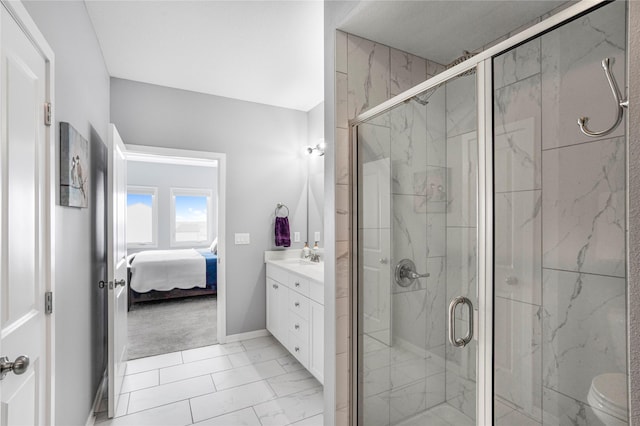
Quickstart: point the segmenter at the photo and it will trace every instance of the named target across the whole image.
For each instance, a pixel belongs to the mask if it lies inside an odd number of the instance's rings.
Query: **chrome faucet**
[[[320,261],[320,254],[316,253],[310,253],[309,255],[309,259],[311,262],[315,262],[319,263]]]

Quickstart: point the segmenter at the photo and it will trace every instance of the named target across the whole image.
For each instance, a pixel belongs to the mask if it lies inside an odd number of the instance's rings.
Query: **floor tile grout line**
[[[235,369],[250,367],[255,365],[274,361],[275,363],[279,358],[271,359],[255,363],[247,364],[237,367],[226,368],[224,369],[208,373],[203,373],[196,376],[176,380],[164,383],[160,383],[158,386],[167,385],[169,384],[204,376],[207,375],[211,375],[219,373],[230,372]],[[288,372],[280,365],[279,365],[285,372],[276,376],[272,376],[268,378],[283,376],[283,375],[295,372],[302,370],[302,369],[291,371],[293,372]],[[158,370],[160,370],[167,368],[176,367],[172,366],[170,367],[166,367]],[[265,380],[261,378],[255,381]],[[241,385],[237,385],[232,387],[242,386]],[[246,382],[249,383],[254,383],[252,382]]]
[[[134,389],[124,390],[123,392],[121,389],[121,394],[128,393],[136,392],[142,390],[150,389],[155,387],[160,386],[159,381],[158,384],[143,387]]]
[[[253,411],[256,417],[259,421],[259,418],[254,408],[254,405],[250,405],[245,407],[241,408],[218,415],[212,417],[208,417],[203,419],[200,419],[199,422],[202,422],[210,420],[219,418],[220,417],[229,415],[240,412],[241,411],[246,410],[251,408]],[[195,423],[195,419],[193,419],[194,424]]]
[[[126,374],[125,373],[125,377],[137,374],[146,373],[147,373],[154,370],[158,370],[164,368],[173,367],[179,365],[183,365],[181,364],[171,364],[173,365],[169,365],[161,367],[155,367],[148,370],[138,371],[134,373]]]
[[[140,413],[154,409],[157,409],[166,406],[174,404],[185,401],[189,401],[192,399],[212,394],[214,394],[217,392],[208,392],[206,393],[192,396],[169,402],[155,406],[146,408],[142,410],[136,411],[131,413],[127,413],[127,415],[131,415]]]
[[[318,384],[308,388],[293,391],[282,395],[278,395],[276,391],[275,393],[275,389],[274,392],[276,395],[276,399],[287,397],[288,397],[292,395],[297,394],[311,390],[315,388],[320,388],[324,389],[324,386],[318,382],[316,383]],[[268,384],[271,388],[273,391],[273,388],[269,382]],[[313,379],[317,381],[316,379],[312,377]]]
[[[159,385],[153,387],[158,387],[163,386],[170,385],[195,379],[212,374],[210,373],[205,373],[207,372],[195,376],[183,378],[177,380],[171,381],[164,383],[159,383]],[[153,388],[151,387],[149,388],[145,388],[148,389]]]
[[[180,381],[198,377],[203,376],[209,374],[213,374],[218,372],[229,371],[233,369],[235,367],[230,367],[232,368],[225,368],[217,371],[205,373],[200,374],[196,376],[189,377],[185,379],[180,379],[164,383],[161,383],[161,385],[165,384],[174,383]],[[169,367],[165,367],[158,370],[164,370],[164,369],[176,367],[177,366],[173,366]],[[182,365],[189,365],[187,364],[179,364]],[[230,361],[228,363],[232,365]]]
[[[213,374],[215,373],[211,373],[210,372],[209,377],[214,388],[214,393],[217,393],[218,391],[218,387],[217,387],[213,378]]]
[[[192,398],[185,398],[187,399],[183,399],[152,407],[146,408],[145,409],[129,413],[128,411],[125,415],[119,417],[115,417],[111,419],[107,419],[107,420],[112,421],[117,418],[121,418],[126,417],[137,414],[146,412],[163,407],[185,401],[186,401]],[[198,397],[199,396],[195,396],[194,398]]]
[[[180,365],[188,365],[196,362],[200,362],[225,357],[227,357],[231,355],[234,355],[246,352],[247,351],[237,351],[239,352],[227,353],[218,355],[210,357],[208,357],[197,359],[190,361],[184,362],[181,364],[177,364]],[[169,367],[164,367],[167,368]]]
[[[129,392],[127,398],[126,404],[126,408],[125,413],[127,413],[129,408],[129,404],[131,396],[131,392]]]
[[[255,405],[252,405],[251,408],[254,413],[254,414],[262,426],[262,422],[255,408]]]
[[[190,411],[191,419],[191,423],[194,424],[195,422],[195,421],[193,413],[193,408],[191,404],[191,398],[189,398],[188,402]]]
[[[173,364],[160,367],[156,367],[149,370],[144,370],[129,374],[125,375],[130,375],[144,373],[150,371],[154,369],[165,368],[173,367],[177,365],[189,364],[194,362],[201,361],[208,359],[212,359],[235,354],[239,353],[248,352],[242,343],[238,346],[242,346],[242,350],[235,352],[222,354],[210,357],[207,357],[190,361],[184,361],[183,352],[193,350],[197,350],[202,348],[196,348],[180,351],[176,351],[165,354],[154,355],[147,357],[138,358],[130,360],[127,360],[127,363],[132,362],[136,362],[147,358],[151,358],[158,357],[174,353],[179,354],[181,358],[181,362],[177,364]],[[209,346],[216,346],[221,344],[211,345]]]

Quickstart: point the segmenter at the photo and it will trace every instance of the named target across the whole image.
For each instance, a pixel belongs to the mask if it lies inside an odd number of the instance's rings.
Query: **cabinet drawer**
[[[310,293],[309,284],[309,280],[291,272],[288,277],[287,286],[292,289],[298,292],[307,297],[309,297],[309,291]]]
[[[303,319],[308,320],[309,318],[309,306],[310,300],[302,295],[294,291],[289,291],[289,311],[298,315]]]
[[[295,336],[299,339],[305,342],[309,342],[309,322],[298,315],[290,311],[288,324],[289,328],[289,332]]]
[[[289,350],[295,357],[303,366],[308,367],[309,363],[309,355],[308,348],[309,350],[308,342],[303,341],[299,339],[293,334],[289,332]]]
[[[280,283],[285,284],[287,283],[289,273],[285,270],[271,264],[267,264],[266,273],[267,277],[272,279]]]

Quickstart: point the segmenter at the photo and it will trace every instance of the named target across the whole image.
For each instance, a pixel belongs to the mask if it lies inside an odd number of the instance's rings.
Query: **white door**
[[[128,287],[126,241],[125,227],[126,223],[126,170],[125,147],[114,125],[110,123],[109,130],[108,192],[108,226],[107,247],[108,269],[108,377],[109,381],[108,408],[108,414],[110,418],[115,416],[126,367],[127,355],[127,307]]]
[[[44,296],[51,282],[50,229],[51,224],[50,183],[47,142],[48,129],[44,124],[44,105],[46,101],[47,72],[45,59],[2,4],[0,8],[1,43],[0,68],[1,83],[0,184],[0,291],[0,356],[8,357],[2,363],[5,368],[15,361],[13,372],[9,371],[0,383],[0,419],[3,425],[38,425],[47,422],[46,416],[50,369],[47,338],[49,322],[44,311]]]
[[[390,212],[390,163],[388,158],[363,163],[363,228],[363,288],[364,296],[363,301],[364,333],[388,345],[391,345],[391,281],[390,258],[390,235],[391,231]]]

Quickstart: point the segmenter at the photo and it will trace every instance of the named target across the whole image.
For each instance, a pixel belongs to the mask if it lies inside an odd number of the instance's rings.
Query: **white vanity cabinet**
[[[287,287],[271,279],[267,278],[267,307],[271,307],[271,309],[267,309],[267,329],[280,341],[286,346],[287,329],[286,331],[287,321],[286,309],[288,302],[288,295],[289,291]]]
[[[295,265],[290,268],[285,265],[275,265],[279,262],[267,262],[267,276],[266,282],[267,300],[267,328],[296,358],[307,369],[323,384],[324,350],[324,292],[323,283],[296,271]],[[319,268],[321,265],[312,265]]]

